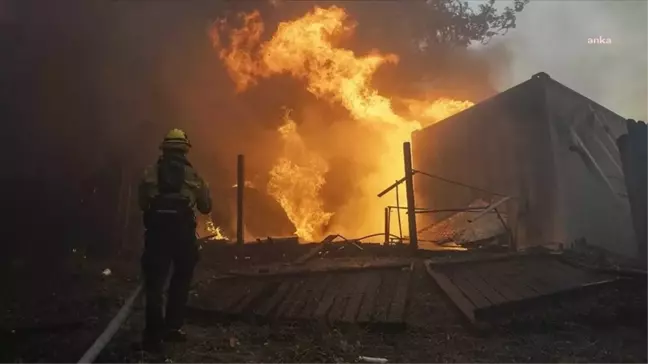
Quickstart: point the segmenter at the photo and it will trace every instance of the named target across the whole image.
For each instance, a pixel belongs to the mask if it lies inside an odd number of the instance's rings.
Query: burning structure
[[[386,204],[395,204],[396,196],[389,196],[395,201],[377,200],[375,194],[402,176],[401,143],[409,140],[412,132],[471,106],[472,102],[437,97],[416,99],[383,95],[370,82],[381,65],[398,63],[398,55],[375,52],[365,55],[359,55],[341,46],[341,41],[353,34],[354,26],[343,8],[332,6],[328,8],[316,7],[298,19],[281,23],[267,41],[263,39],[265,27],[259,12],[239,15],[240,27],[236,28],[224,19],[217,21],[210,31],[212,42],[238,92],[243,92],[268,78],[286,76],[299,81],[318,103],[330,106],[324,119],[319,111],[300,110],[294,113],[287,110],[282,125],[276,130],[283,146],[269,172],[265,189],[281,206],[296,229],[295,234],[305,241],[319,241],[330,232],[351,236],[356,236],[379,232],[383,229],[383,209]],[[353,169],[364,170],[344,181]],[[330,142],[323,143],[323,133]]]
[[[559,83],[544,73],[539,73],[527,81],[434,125],[413,133],[413,157],[415,167],[492,192],[512,197],[500,207],[510,229],[513,238],[521,248],[539,245],[569,245],[578,240],[584,239],[589,243],[626,256],[636,256],[636,247],[631,215],[617,139],[628,132],[625,119]],[[416,181],[417,205],[437,209],[465,207],[480,199],[491,201],[494,195],[418,175]],[[426,223],[439,221],[449,216],[440,213],[435,215],[419,215]]]

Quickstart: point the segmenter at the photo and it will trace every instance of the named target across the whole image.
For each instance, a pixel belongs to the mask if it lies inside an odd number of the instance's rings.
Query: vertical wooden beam
[[[132,186],[128,177],[127,179],[126,204],[124,216],[124,223],[122,232],[121,241],[120,251],[124,249],[125,246],[129,246],[130,231],[129,227],[131,218],[131,206],[132,190]]]
[[[403,239],[402,225],[401,218],[401,212],[399,196],[399,185],[398,182],[395,186],[396,200],[396,208],[398,220],[398,223],[399,233],[400,242],[402,245]]]
[[[121,243],[122,236],[120,227],[122,226],[124,193],[124,169],[120,159],[119,172],[119,187],[117,197],[117,204],[115,213],[111,228],[113,242],[119,242],[120,246],[117,248],[121,249]]]
[[[384,236],[384,244],[386,245],[389,243],[390,239],[390,207],[385,207],[385,214],[384,219],[385,217]]]
[[[413,171],[411,153],[411,146],[409,142],[405,142],[403,145],[405,172],[406,191],[408,218],[410,246],[414,250],[418,249],[418,243],[416,221],[415,203],[413,185]]]
[[[244,155],[238,155],[237,162],[237,244],[243,244],[244,240],[243,231],[244,227],[243,220],[243,210],[244,190],[245,186],[244,173]]]

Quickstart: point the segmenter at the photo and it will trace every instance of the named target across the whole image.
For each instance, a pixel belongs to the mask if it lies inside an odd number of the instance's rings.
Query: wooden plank
[[[270,298],[263,302],[256,308],[254,310],[255,315],[262,316],[260,317],[268,316],[281,302],[286,295],[287,295],[293,284],[294,280],[285,280],[278,286],[274,293]]]
[[[329,311],[328,318],[329,322],[340,322],[346,310],[346,309],[354,294],[357,289],[357,285],[360,278],[358,274],[347,274],[343,280],[343,285],[336,297]]]
[[[329,311],[334,302],[337,295],[342,288],[344,282],[343,275],[336,275],[332,280],[327,287],[322,299],[313,314],[313,318],[320,320],[327,317]]]
[[[476,275],[480,277],[486,282],[490,283],[491,287],[500,294],[508,301],[517,301],[534,298],[542,295],[551,293],[554,289],[549,278],[553,270],[553,257],[548,256],[543,259],[539,259],[513,260],[496,264],[485,264],[474,270]]]
[[[316,309],[320,303],[326,291],[327,286],[328,286],[335,276],[331,274],[330,275],[320,276],[315,277],[314,288],[310,296],[306,299],[306,303],[299,313],[294,317],[297,319],[308,319],[313,318]]]
[[[221,293],[224,297],[219,306],[219,310],[223,312],[228,312],[230,308],[234,306],[246,296],[249,289],[249,282],[239,282],[235,284],[227,290]]]
[[[510,262],[507,264],[503,264],[501,268],[502,272],[501,278],[503,283],[505,284],[519,296],[520,300],[524,300],[533,298],[538,297],[538,292],[528,287],[524,281],[520,277],[523,273],[522,267],[517,264],[517,262]]]
[[[377,323],[386,322],[388,317],[389,309],[394,297],[394,292],[398,282],[398,275],[399,271],[389,270],[381,271],[382,279],[382,283],[380,286],[378,294],[376,298],[376,304],[372,315],[371,322]]]
[[[461,277],[467,281],[471,285],[484,297],[490,302],[490,305],[495,305],[503,303],[508,300],[498,292],[475,271],[466,266],[464,270],[463,268],[459,273]]]
[[[560,280],[566,288],[571,287],[578,287],[585,283],[589,281],[597,281],[601,279],[597,275],[590,272],[572,267],[557,260],[552,262],[551,267],[552,277],[555,277]]]
[[[536,256],[526,253],[522,253],[515,252],[511,253],[498,253],[486,256],[476,256],[464,257],[456,259],[446,260],[430,260],[430,263],[435,271],[440,273],[443,272],[442,268],[450,268],[461,265],[468,264],[474,265],[475,264],[485,264],[497,262],[502,262],[511,260],[532,257]]]
[[[405,311],[408,296],[411,277],[413,267],[408,268],[410,269],[403,270],[399,273],[396,290],[389,311],[387,318],[387,322],[392,323],[399,323],[404,321]]]
[[[231,307],[235,305],[246,295],[249,288],[249,281],[243,280],[237,279],[239,280],[232,281],[230,285],[227,289],[220,293],[224,297],[219,303],[217,310],[225,312]]]
[[[243,299],[234,307],[230,310],[232,314],[241,314],[244,312],[259,298],[270,291],[275,285],[274,283],[266,281],[255,281],[253,287]]]
[[[356,322],[361,323],[365,323],[370,322],[372,313],[374,309],[375,305],[375,301],[378,294],[378,291],[382,281],[382,276],[380,271],[374,271],[370,272],[367,272],[371,274],[365,287],[364,293],[362,299],[356,318]]]
[[[559,269],[564,271],[573,273],[575,276],[584,277],[600,276],[601,274],[581,267],[573,266],[564,262],[563,260],[555,259],[554,263]]]
[[[478,275],[507,301],[516,301],[524,299],[512,289],[508,285],[505,278],[503,278],[503,272],[496,267],[479,267],[479,270],[475,270],[475,273]]]
[[[527,286],[531,287],[534,290],[540,295],[546,295],[561,290],[561,287],[565,287],[569,285],[564,278],[556,274],[554,265],[550,262],[543,262],[542,267],[538,264],[534,264],[526,268],[523,277]]]
[[[346,262],[342,265],[336,266],[332,264],[313,267],[298,267],[294,266],[282,267],[275,271],[259,272],[253,272],[246,270],[232,270],[227,273],[237,277],[252,277],[256,278],[263,277],[273,277],[290,276],[331,273],[354,272],[359,270],[399,268],[406,267],[411,264],[411,259],[403,259],[397,261],[357,262]]]
[[[556,265],[554,260],[547,259],[541,262],[539,261],[533,262],[525,266],[523,274],[521,277],[525,284],[540,295],[547,295],[564,289],[574,285],[571,278],[567,276],[567,274],[562,272],[562,269]]]
[[[190,294],[189,301],[192,306],[202,309],[209,310],[215,310],[223,299],[226,299],[219,293],[226,291],[232,287],[230,283],[231,280],[210,280],[206,282],[199,282],[197,286],[197,296],[191,295]],[[213,294],[214,291],[218,294]]]
[[[374,273],[375,272],[363,272],[356,280],[355,278],[356,284],[352,296],[346,308],[344,313],[341,318],[341,321],[347,323],[354,323],[359,312],[363,298]]]
[[[535,274],[529,272],[521,276],[520,280],[524,282],[525,285],[537,293],[537,296],[541,296],[545,295],[550,294],[558,290],[554,283],[549,281],[546,276],[542,277]]]
[[[301,289],[299,291],[292,299],[292,303],[291,307],[287,307],[283,317],[290,319],[296,319],[299,314],[306,304],[310,296],[312,295],[316,285],[317,277],[310,277],[307,279],[305,279]]]
[[[521,274],[523,274],[521,267],[513,262],[507,262],[508,264],[503,265],[502,268],[503,273],[501,277],[502,279],[502,283],[506,284],[509,288],[515,292],[521,299],[527,299],[536,297],[540,294],[533,289],[527,286],[523,279],[520,278]]]
[[[235,291],[229,291],[234,294],[227,294],[229,298],[229,302],[223,307],[223,311],[227,313],[231,313],[238,308],[239,304],[245,300],[255,289],[258,285],[258,282],[250,280],[245,281],[240,283]]]
[[[475,307],[471,301],[462,293],[456,285],[454,285],[446,275],[442,273],[435,272],[427,261],[425,265],[428,273],[451,300],[468,319],[469,321],[474,322],[475,320]]]
[[[296,281],[293,285],[288,293],[283,300],[278,306],[277,310],[274,316],[277,318],[284,318],[287,313],[292,307],[295,304],[297,296],[301,293],[302,290],[307,289],[305,283],[309,278],[303,278]]]
[[[490,301],[489,301],[467,280],[461,275],[459,271],[453,271],[448,274],[450,279],[466,296],[473,304],[477,308],[482,308],[487,307],[492,305]]]
[[[549,294],[561,291],[578,288],[587,281],[587,273],[576,270],[557,261],[553,261],[545,265],[545,269],[541,271],[537,270],[532,272],[534,282],[542,282],[547,288],[545,294]]]
[[[517,294],[521,296],[523,300],[526,299],[531,299],[537,297],[542,294],[533,287],[529,285],[527,280],[519,275],[509,276],[507,279],[507,283]]]
[[[625,268],[618,267],[617,269],[603,268],[582,263],[583,262],[577,262],[564,256],[559,255],[555,258],[562,263],[576,269],[592,273],[599,279],[603,278],[602,276],[608,277],[609,280],[610,277],[618,276],[640,278],[644,279],[648,274],[645,270],[627,267]]]

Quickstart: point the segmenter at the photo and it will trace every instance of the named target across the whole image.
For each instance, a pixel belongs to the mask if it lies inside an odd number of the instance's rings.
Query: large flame
[[[261,42],[264,26],[259,13],[241,14],[243,25],[237,29],[230,29],[224,20],[219,20],[211,30],[211,38],[238,90],[243,91],[257,83],[259,79],[281,74],[287,74],[304,81],[308,91],[320,99],[345,107],[353,119],[379,133],[384,142],[379,150],[367,151],[379,167],[376,172],[357,181],[363,196],[357,196],[357,206],[353,210],[356,216],[360,210],[364,218],[338,220],[335,227],[341,234],[354,234],[373,233],[383,228],[382,207],[395,204],[395,196],[390,200],[378,200],[375,194],[403,176],[402,142],[409,141],[412,132],[471,106],[471,102],[446,99],[428,100],[398,100],[408,107],[409,114],[405,118],[395,112],[390,98],[382,95],[371,86],[372,76],[382,64],[399,62],[397,55],[374,53],[360,57],[350,50],[338,47],[334,43],[341,37],[348,37],[356,26],[348,23],[345,9],[334,6],[328,8],[316,7],[298,20],[281,23],[270,40]],[[307,241],[320,238],[332,214],[323,211],[320,190],[325,183],[324,176],[328,168],[327,161],[315,151],[309,149],[300,136],[295,122],[288,118],[280,130],[285,142],[285,152],[270,172],[269,193],[277,199],[297,228],[297,234]],[[228,46],[223,43],[223,34],[228,34]],[[405,201],[403,187],[400,198]]]
[[[322,157],[308,149],[298,132],[296,124],[287,112],[285,119],[285,124],[278,129],[285,143],[283,154],[270,172],[270,179],[267,187],[269,194],[275,198],[285,210],[287,215],[296,227],[296,235],[307,241],[312,241],[320,237],[323,232],[323,228],[333,214],[323,211],[323,202],[320,196],[320,190],[325,182],[324,175],[328,169],[328,164]]]

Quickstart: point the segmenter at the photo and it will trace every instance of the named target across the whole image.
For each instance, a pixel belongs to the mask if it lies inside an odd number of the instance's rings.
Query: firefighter
[[[195,210],[203,214],[210,214],[212,206],[208,186],[188,161],[187,154],[191,145],[184,131],[174,128],[165,137],[160,147],[162,153],[157,163],[147,168],[139,187],[139,203],[143,213],[143,221],[145,229],[145,245],[142,261],[146,298],[146,325],[143,337],[143,349],[151,351],[158,350],[163,341],[186,341],[186,336],[182,329],[184,313],[194,269],[199,255],[196,233],[196,223]],[[162,307],[164,290],[171,267],[173,267],[168,289],[166,307]]]

